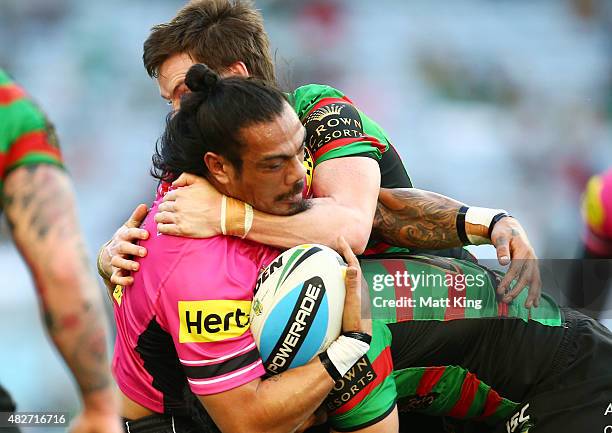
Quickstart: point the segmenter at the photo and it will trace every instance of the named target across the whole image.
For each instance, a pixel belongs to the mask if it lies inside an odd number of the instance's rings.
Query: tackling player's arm
[[[277,216],[254,210],[252,226],[246,237],[256,242],[281,248],[287,248],[306,243],[321,243],[336,249],[336,241],[339,235],[345,238],[355,253],[359,254],[365,249],[370,235],[380,184],[380,171],[376,161],[372,158],[356,156],[326,160],[314,170],[313,187],[315,198],[309,200],[309,209],[291,216]],[[220,209],[222,196],[204,179],[194,175],[184,174],[173,184],[179,188],[167,193],[156,217],[159,233],[195,237],[209,237],[221,233]],[[179,219],[175,218],[175,212],[181,212]]]
[[[320,164],[314,172],[313,187],[315,198],[310,200],[311,208],[305,211],[289,217],[277,216],[255,211],[252,228],[246,237],[257,242],[282,248],[287,248],[306,243],[321,243],[337,249],[336,241],[339,235],[343,236],[357,255],[363,252],[370,236],[380,184],[380,173],[376,160],[366,157],[349,157],[328,160]]]
[[[108,363],[106,344],[106,327],[100,294],[90,270],[84,245],[77,221],[74,199],[69,179],[63,169],[47,164],[20,166],[12,171],[5,178],[3,202],[12,235],[17,246],[31,270],[38,292],[47,331],[75,377],[83,397],[85,417],[81,420],[93,431],[104,428],[108,431],[120,431],[116,413],[115,398]]]
[[[472,208],[472,213],[476,215],[472,224],[464,211],[469,208],[460,202],[445,196],[431,192],[412,188],[404,189],[384,189],[380,191],[373,229],[373,235],[393,245],[406,247],[440,249],[458,247],[470,243],[464,241],[478,238],[480,243],[492,243],[496,248],[499,261],[502,265],[510,264],[510,268],[497,289],[498,294],[503,295],[504,302],[511,302],[527,285],[530,291],[525,303],[526,308],[538,305],[541,291],[541,281],[536,255],[521,224],[515,218],[501,215],[500,220],[481,218],[483,214],[495,215],[497,211],[483,208]],[[517,284],[506,294],[513,280],[517,280]],[[458,234],[463,231],[464,239]]]

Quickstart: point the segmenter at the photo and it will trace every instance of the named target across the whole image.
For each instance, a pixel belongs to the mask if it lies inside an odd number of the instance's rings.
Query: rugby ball
[[[250,327],[268,374],[273,375],[303,365],[328,347],[340,335],[345,295],[344,279],[346,271],[346,264],[340,255],[333,250],[323,245],[310,244],[294,247],[284,252],[259,274],[250,314]]]

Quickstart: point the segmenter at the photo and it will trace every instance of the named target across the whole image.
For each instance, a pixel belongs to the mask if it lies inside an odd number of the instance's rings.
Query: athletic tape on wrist
[[[245,205],[242,201],[229,197],[228,196],[226,207],[226,216],[225,223],[227,234],[232,236],[241,237],[245,234]]]
[[[370,337],[369,335],[362,333],[348,333],[339,336],[320,356],[321,361],[326,368],[330,375],[334,380],[338,380],[344,376],[353,366],[368,350],[370,345],[365,336]],[[357,334],[361,337],[357,338],[350,334]]]
[[[347,337],[353,338],[357,340],[362,341],[368,344],[368,345],[371,344],[372,336],[366,333],[353,331],[348,331],[350,332],[344,332],[340,335],[343,335]]]
[[[508,216],[508,212],[502,209],[495,209],[476,207],[469,207],[465,214],[465,232],[470,243],[477,245],[490,243],[490,238],[494,225],[501,219]]]
[[[244,203],[245,207],[245,215],[244,230],[244,234],[241,238],[245,239],[250,230],[252,226],[254,216],[254,212],[252,206],[246,203]]]
[[[221,230],[222,234],[225,235],[227,234],[225,221],[226,217],[227,198],[228,197],[224,195],[222,196],[221,209],[221,214],[220,218]]]
[[[222,234],[245,238],[249,232],[252,226],[254,215],[252,206],[239,200],[223,195],[222,197],[221,210],[221,230]]]
[[[319,354],[319,358],[322,364],[325,368],[332,379],[335,382],[341,379],[342,377],[338,371],[329,358],[327,351],[325,351]]]

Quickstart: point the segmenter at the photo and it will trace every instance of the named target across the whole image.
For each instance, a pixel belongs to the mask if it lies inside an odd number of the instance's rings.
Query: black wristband
[[[369,345],[371,342],[372,338],[369,334],[362,332],[350,331],[352,332],[343,332],[341,335],[355,339],[364,342]]]
[[[493,229],[497,222],[503,218],[512,216],[507,213],[503,212],[494,216],[489,226],[488,235],[489,239],[491,239],[491,236]]]
[[[458,236],[461,241],[464,245],[472,245],[467,235],[465,226],[465,222],[466,214],[469,208],[468,206],[462,206],[459,210],[457,214],[456,221],[456,228]]]
[[[319,354],[319,358],[323,366],[324,366],[328,373],[335,382],[341,379],[342,379],[342,377],[335,366],[334,365],[327,354],[327,351],[325,351]]]

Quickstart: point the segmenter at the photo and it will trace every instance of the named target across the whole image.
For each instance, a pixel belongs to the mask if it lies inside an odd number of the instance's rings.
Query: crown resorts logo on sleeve
[[[364,134],[362,122],[359,112],[355,107],[343,101],[333,103],[317,109],[310,113],[304,122],[307,133],[306,145],[315,154],[320,149],[327,144],[335,140],[346,139],[360,140],[364,138]]]
[[[249,327],[249,314],[251,306],[251,301],[229,300],[208,300],[204,301],[178,301],[178,310],[180,323],[179,338],[180,343],[215,342],[238,337],[244,334]]]

